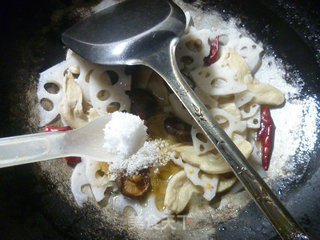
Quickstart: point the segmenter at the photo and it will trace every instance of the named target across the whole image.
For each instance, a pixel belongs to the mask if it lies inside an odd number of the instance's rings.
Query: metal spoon
[[[105,141],[103,129],[110,120],[112,115],[108,114],[96,119],[82,127],[71,131],[61,132],[56,132],[32,134],[13,137],[3,138],[0,139],[0,168],[18,165],[52,159],[71,156],[89,157],[98,161],[103,161],[107,158],[114,159],[116,156],[107,152],[103,145]]]
[[[62,41],[72,50],[84,58],[95,63],[108,65],[125,64],[131,65],[142,64],[150,67],[162,76],[183,104],[207,137],[219,151],[260,208],[268,218],[283,239],[309,239],[304,231],[285,208],[263,180],[256,172],[225,132],[213,118],[180,73],[175,58],[175,49],[180,37],[185,29],[185,16],[182,10],[171,1],[157,0],[129,0],[111,6],[95,14],[67,30],[62,36]]]

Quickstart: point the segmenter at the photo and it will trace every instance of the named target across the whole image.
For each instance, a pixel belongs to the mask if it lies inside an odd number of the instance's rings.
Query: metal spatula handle
[[[175,48],[179,39],[175,39],[170,42],[170,47],[165,47],[160,51],[146,60],[147,65],[154,69],[162,76],[184,105],[199,126],[203,132],[214,145],[228,163],[237,177],[241,182],[270,221],[276,230],[283,239],[309,239],[304,231],[294,219],[259,175],[251,166],[243,155],[229,137],[215,120],[182,76],[177,66],[175,58]]]

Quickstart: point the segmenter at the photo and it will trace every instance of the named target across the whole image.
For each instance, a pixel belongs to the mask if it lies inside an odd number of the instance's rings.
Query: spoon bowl
[[[185,29],[185,16],[182,10],[173,3],[161,0],[130,0],[122,3],[113,5],[95,14],[70,28],[62,34],[62,41],[75,52],[84,58],[94,63],[107,65],[122,64],[127,64],[131,65],[138,64],[143,64],[160,49],[168,46],[171,40],[182,35]]]

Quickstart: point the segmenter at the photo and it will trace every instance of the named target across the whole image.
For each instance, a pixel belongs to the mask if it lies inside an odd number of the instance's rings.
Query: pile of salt
[[[143,146],[147,138],[147,129],[142,120],[137,116],[128,113],[118,112],[113,112],[111,119],[106,125],[104,129],[104,134],[105,142],[103,146],[111,153],[119,154],[122,158],[126,158],[135,153]]]

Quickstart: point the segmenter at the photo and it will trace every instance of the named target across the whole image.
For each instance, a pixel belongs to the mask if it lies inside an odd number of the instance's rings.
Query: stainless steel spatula
[[[111,6],[95,14],[67,30],[62,36],[62,41],[72,50],[84,58],[95,63],[107,65],[125,64],[132,65],[142,64],[150,67],[162,76],[183,104],[207,137],[215,146],[229,164],[234,172],[260,208],[268,218],[283,239],[308,239],[306,234],[262,179],[251,166],[232,141],[207,110],[180,73],[175,58],[175,49],[179,40],[185,29],[186,22],[184,12],[171,1],[159,0],[129,0]]]

